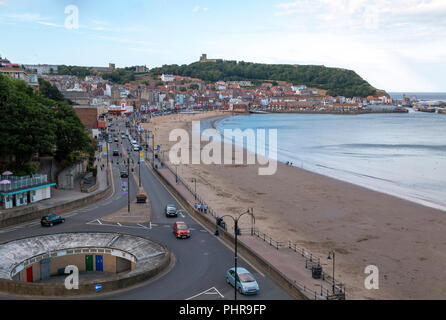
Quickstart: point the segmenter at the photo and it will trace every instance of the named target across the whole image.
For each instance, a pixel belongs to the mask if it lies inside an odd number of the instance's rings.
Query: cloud
[[[199,12],[201,11],[206,12],[210,9],[206,8],[208,7],[202,8],[199,6],[195,6],[193,10],[191,11],[195,12]]]
[[[325,27],[340,28],[353,28],[357,30],[370,30],[385,29],[390,25],[397,23],[405,23],[408,25],[414,25],[423,24],[436,25],[443,22],[446,14],[446,1],[441,0],[340,0],[298,0],[291,2],[276,4],[275,16],[289,16],[296,15],[308,19],[312,19],[313,24],[324,24]]]
[[[5,6],[9,3],[8,2],[7,0],[0,0],[0,7]]]

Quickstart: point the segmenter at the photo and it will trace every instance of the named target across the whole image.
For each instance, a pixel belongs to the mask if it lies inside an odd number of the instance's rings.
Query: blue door
[[[50,259],[44,259],[42,260],[41,261],[41,267],[40,265],[41,273],[41,280],[48,280],[50,277]]]
[[[104,272],[103,271],[103,256],[101,255],[96,255],[96,271]]]

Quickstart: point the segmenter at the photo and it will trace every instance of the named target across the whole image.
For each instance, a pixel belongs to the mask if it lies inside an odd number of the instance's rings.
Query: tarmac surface
[[[113,168],[112,175],[113,194],[106,199],[77,210],[62,214],[66,219],[65,223],[49,228],[42,227],[37,220],[14,226],[0,229],[0,243],[19,238],[36,236],[50,233],[75,232],[113,232],[144,236],[154,239],[166,244],[175,257],[175,264],[167,273],[135,287],[112,293],[98,294],[88,299],[181,300],[199,300],[234,299],[234,288],[225,282],[226,271],[234,265],[234,250],[213,234],[214,230],[208,230],[195,221],[167,190],[160,181],[145,164],[141,164],[141,184],[150,200],[150,221],[141,223],[102,221],[101,219],[128,207],[128,194],[123,192],[122,184],[128,180],[120,178],[120,170],[124,168],[123,159],[109,155],[109,165]],[[286,300],[294,299],[263,270],[239,256],[238,265],[248,269],[259,283],[260,291],[258,295],[250,296],[236,295],[239,300]],[[172,226],[175,221],[184,221],[191,229],[191,239],[177,240],[172,231]],[[130,175],[129,193],[132,210],[136,205],[136,195],[139,191],[138,182],[134,176]],[[183,209],[184,214],[175,218],[167,218],[164,213],[166,204],[175,204],[179,209]],[[128,140],[118,142],[110,144],[109,151],[120,147],[122,151],[130,149]],[[137,170],[139,179],[139,167],[136,165],[139,157],[139,152],[129,151],[134,163],[131,167]],[[105,170],[98,170],[99,181],[105,182]],[[23,297],[0,295],[0,299],[23,299]],[[103,156],[99,163],[107,165],[107,157]],[[125,125],[121,123],[119,129],[125,132]],[[102,190],[106,186],[100,185]]]

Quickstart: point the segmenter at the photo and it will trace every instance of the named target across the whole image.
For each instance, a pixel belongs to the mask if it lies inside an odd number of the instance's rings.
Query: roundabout
[[[101,284],[101,292],[110,292],[137,285],[154,277],[167,269],[171,261],[171,253],[167,246],[155,240],[144,237],[114,232],[70,232],[56,234],[42,235],[14,240],[0,244],[0,292],[16,295],[51,296],[66,296],[94,294],[97,290],[97,285]],[[63,281],[53,281],[57,278],[70,276],[64,272],[67,266],[75,266],[81,275],[77,289],[67,289]],[[86,280],[82,281],[83,275],[89,275]]]

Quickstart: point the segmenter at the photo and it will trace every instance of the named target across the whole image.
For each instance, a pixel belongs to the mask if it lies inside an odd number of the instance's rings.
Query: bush
[[[97,177],[97,173],[98,169],[97,171],[97,166],[93,166],[89,167],[89,172],[92,172],[94,177]]]

